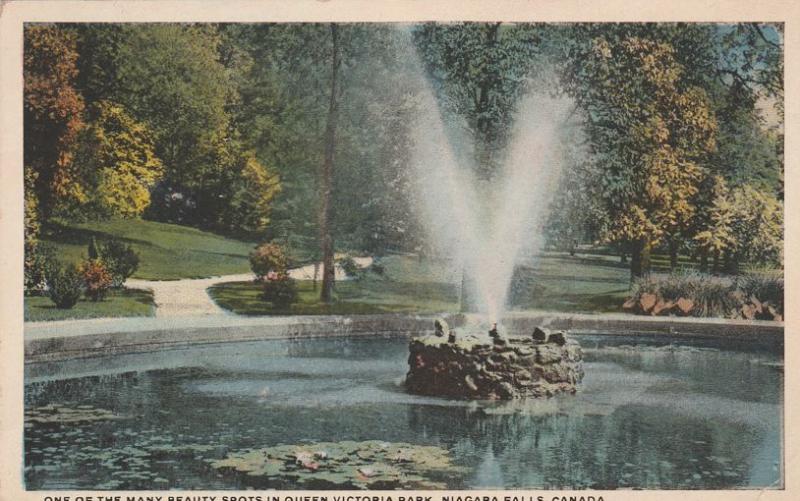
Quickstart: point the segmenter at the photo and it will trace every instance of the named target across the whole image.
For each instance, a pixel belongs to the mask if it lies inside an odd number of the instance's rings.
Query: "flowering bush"
[[[250,255],[250,265],[253,272],[259,281],[265,280],[268,274],[272,272],[278,275],[285,275],[288,268],[288,259],[284,250],[280,245],[272,243],[265,243],[258,246]]]
[[[271,303],[277,308],[286,308],[296,301],[298,295],[295,281],[285,273],[269,272],[265,278],[263,288],[262,299]]]
[[[90,259],[81,264],[80,272],[84,282],[86,296],[93,301],[101,301],[106,295],[108,290],[112,284],[112,276],[102,261],[98,259]]]

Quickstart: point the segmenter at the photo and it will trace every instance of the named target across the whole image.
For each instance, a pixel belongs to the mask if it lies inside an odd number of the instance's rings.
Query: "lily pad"
[[[439,447],[377,441],[367,441],[361,442],[343,441],[338,442],[292,445],[282,445],[260,449],[250,449],[228,453],[227,458],[210,461],[212,467],[222,470],[230,470],[266,480],[269,484],[288,485],[302,488],[381,489],[411,488],[418,489],[446,488],[446,484],[436,479],[465,470],[452,464],[448,451]]]
[[[25,424],[70,424],[74,423],[113,420],[124,419],[124,417],[115,414],[109,410],[96,408],[85,405],[81,405],[73,408],[64,406],[49,405],[33,408],[25,410]]]

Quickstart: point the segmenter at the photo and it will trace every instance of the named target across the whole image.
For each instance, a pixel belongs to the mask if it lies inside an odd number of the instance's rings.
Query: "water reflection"
[[[451,452],[454,462],[467,467],[467,473],[446,479],[449,487],[562,488],[696,488],[767,487],[780,485],[782,380],[781,355],[766,351],[723,350],[718,346],[653,345],[630,347],[632,340],[592,337],[581,340],[587,348],[586,378],[579,393],[545,400],[501,403],[454,401],[406,394],[400,384],[406,369],[406,341],[399,339],[278,341],[207,346],[169,352],[26,366],[26,409],[56,405],[71,416],[79,416],[81,406],[108,411],[118,418],[63,423],[40,420],[25,425],[25,477],[29,489],[146,489],[180,488],[235,489],[255,485],[246,478],[222,475],[208,465],[210,460],[244,448],[320,441],[379,440],[441,446]]]

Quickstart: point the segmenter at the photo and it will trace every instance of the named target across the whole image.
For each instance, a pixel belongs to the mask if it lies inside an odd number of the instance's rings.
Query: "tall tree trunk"
[[[335,145],[335,136],[337,116],[337,77],[339,65],[339,52],[337,27],[336,23],[331,23],[332,56],[331,61],[331,76],[329,110],[325,135],[325,153],[321,176],[322,196],[320,218],[320,235],[323,267],[320,300],[325,303],[330,303],[332,299],[332,292],[335,278],[334,257],[334,242],[332,232],[332,193]]]
[[[634,242],[631,246],[631,265],[630,269],[631,273],[631,283],[636,279],[646,276],[650,271],[650,257],[651,247],[650,243],[643,240]]]

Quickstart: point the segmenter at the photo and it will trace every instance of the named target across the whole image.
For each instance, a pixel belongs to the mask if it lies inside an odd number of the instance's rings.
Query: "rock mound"
[[[564,332],[551,333],[538,326],[530,336],[507,337],[498,334],[495,326],[488,334],[458,335],[437,320],[435,334],[412,338],[409,345],[409,371],[406,377],[406,386],[409,391],[416,394],[473,399],[513,399],[551,396],[561,392],[575,393],[583,375],[581,346],[574,340],[569,339]]]

